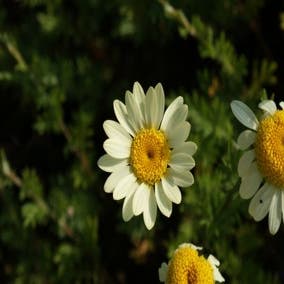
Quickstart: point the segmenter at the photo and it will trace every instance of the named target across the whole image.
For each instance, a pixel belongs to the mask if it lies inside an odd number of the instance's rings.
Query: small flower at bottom
[[[238,138],[237,143],[240,149],[245,151],[241,157],[238,164],[238,173],[241,178],[240,192],[240,196],[245,199],[252,199],[249,206],[249,212],[256,221],[260,221],[269,213],[268,220],[270,233],[274,234],[278,231],[284,211],[284,102],[280,103],[281,110],[277,109],[275,102],[271,100],[266,100],[259,103],[259,108],[264,112],[262,117],[258,119],[249,107],[240,101],[233,101],[231,104],[232,111],[236,118],[245,126],[249,128],[241,133]]]
[[[98,166],[103,170],[111,173],[104,185],[104,190],[109,193],[113,193],[113,198],[117,200],[124,199],[122,213],[123,219],[128,222],[133,216],[137,216],[143,213],[144,223],[149,230],[154,226],[158,207],[165,216],[169,217],[172,212],[172,203],[180,204],[182,198],[179,187],[189,187],[195,182],[190,170],[196,165],[192,156],[196,151],[197,147],[195,143],[186,140],[189,134],[191,126],[186,120],[189,108],[183,102],[183,97],[177,97],[164,112],[165,104],[164,92],[161,83],[157,84],[155,88],[149,87],[146,96],[140,84],[136,82],[133,88],[133,92],[127,91],[125,95],[125,104],[118,100],[114,100],[114,111],[118,122],[110,120],[105,121],[103,126],[108,138],[103,145],[107,154],[101,157],[98,162]]]
[[[159,280],[167,284],[212,284],[216,282],[223,282],[225,281],[218,268],[216,267],[220,265],[218,260],[212,255],[211,255],[206,259],[203,255],[199,255],[198,251],[203,249],[201,248],[189,243],[184,243],[178,247],[174,253],[171,259],[168,264],[164,263],[163,262],[159,270]]]

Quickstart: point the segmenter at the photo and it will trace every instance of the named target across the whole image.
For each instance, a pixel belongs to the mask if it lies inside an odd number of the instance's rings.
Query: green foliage
[[[248,90],[248,97],[250,96],[254,96],[255,92],[256,94],[261,87],[261,86],[272,85],[276,83],[277,83],[277,77],[275,76],[275,72],[277,68],[277,63],[273,61],[271,62],[265,59],[264,59],[260,62],[254,62],[253,66],[252,75],[252,82]]]
[[[43,199],[43,191],[42,186],[38,177],[33,170],[27,169],[23,171],[23,175],[21,188],[19,196],[21,200],[32,200],[35,202],[27,202],[23,204],[21,209],[23,218],[23,224],[25,228],[29,226],[34,227],[38,224],[43,223],[48,212],[48,208]]]
[[[27,169],[23,171],[22,183],[23,183],[21,187],[20,198],[21,199],[23,200],[27,198],[42,198],[42,193],[43,191],[42,186],[40,183],[40,181],[34,170],[31,170]]]
[[[203,23],[199,17],[193,17],[192,23],[196,30],[197,37],[200,42],[199,50],[201,58],[209,58],[217,62],[221,65],[222,71],[230,76],[236,75],[241,76],[245,75],[246,71],[246,62],[243,56],[238,56],[232,44],[226,37],[224,33],[222,33],[218,36],[216,36],[212,28]]]
[[[237,164],[240,156],[235,141],[241,127],[232,117],[229,105],[232,99],[241,99],[256,107],[260,99],[269,98],[271,93],[276,93],[275,100],[283,93],[281,55],[284,43],[280,40],[283,27],[283,11],[266,1],[181,0],[177,1],[104,1],[98,0],[76,1],[23,0],[19,1],[2,1],[0,12],[0,68],[1,120],[0,224],[1,228],[0,243],[0,283],[138,283],[158,283],[158,268],[182,242],[190,242],[204,247],[205,252],[214,254],[221,262],[220,269],[227,283],[281,283],[282,264],[281,255],[283,229],[274,237],[268,234],[267,221],[255,223],[248,213],[248,201],[241,199],[238,194],[239,182]],[[107,174],[98,169],[97,160],[103,153],[102,144],[105,138],[102,127],[103,120],[114,119],[112,104],[114,99],[122,99],[125,92],[137,79],[145,89],[161,81],[165,90],[167,103],[180,94],[189,106],[190,137],[198,146],[194,171],[195,182],[193,187],[182,189],[182,204],[174,206],[172,217],[168,219],[159,214],[155,226],[150,232],[145,228],[141,215],[124,224],[121,215],[121,202],[117,202],[102,190]],[[277,42],[270,36],[276,32]],[[276,28],[273,16],[279,20]]]
[[[28,227],[29,226],[34,227],[38,224],[42,223],[42,222],[44,219],[46,214],[44,209],[40,207],[33,203],[27,203],[22,206],[22,213],[24,221],[23,222],[24,227]]]

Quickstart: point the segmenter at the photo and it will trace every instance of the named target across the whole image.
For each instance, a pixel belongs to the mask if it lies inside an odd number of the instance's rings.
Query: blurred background
[[[269,235],[267,218],[257,224],[248,214],[249,201],[241,199],[238,194],[239,180],[236,168],[241,153],[236,149],[235,140],[243,127],[232,116],[229,106],[232,99],[244,100],[254,111],[261,98],[273,98],[277,101],[283,100],[284,86],[284,2],[263,0],[207,0],[145,1],[123,0],[52,0],[0,0],[0,7],[0,209],[0,283],[96,283],[101,284],[158,283],[158,269],[162,262],[166,262],[179,244],[189,241],[204,248],[204,254],[213,253],[221,262],[220,270],[228,283],[284,283],[283,238],[283,224],[275,236]],[[103,192],[103,186],[108,174],[97,168],[97,160],[104,153],[102,144],[106,137],[101,126],[105,119],[115,119],[112,106],[113,99],[124,100],[125,90],[132,90],[134,81],[139,81],[145,90],[161,81],[165,91],[167,104],[175,97],[181,95],[189,105],[189,119],[192,129],[189,139],[200,146],[195,156],[196,166],[194,170],[195,182],[193,187],[182,189],[182,205],[174,206],[172,216],[168,219],[159,213],[155,226],[150,232],[145,228],[141,215],[124,224],[121,215],[122,203],[112,199],[112,195]]]

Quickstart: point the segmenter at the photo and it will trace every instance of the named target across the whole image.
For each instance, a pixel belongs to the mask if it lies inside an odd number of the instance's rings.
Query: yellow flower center
[[[211,265],[203,256],[199,256],[197,251],[189,246],[185,246],[178,249],[175,253],[170,262],[168,267],[168,271],[166,280],[166,284],[213,284],[214,280],[213,269]]]
[[[160,181],[161,177],[166,173],[167,167],[168,162],[170,157],[170,149],[165,135],[162,131],[152,128],[150,129],[143,129],[138,132],[134,138],[131,147],[130,163],[135,174],[138,179],[139,180],[150,185],[154,185],[156,182]]]
[[[284,188],[284,110],[280,110],[275,112],[275,114],[267,117],[260,122],[257,132],[255,147],[256,157],[257,164],[261,173],[267,180],[269,182],[279,188]]]

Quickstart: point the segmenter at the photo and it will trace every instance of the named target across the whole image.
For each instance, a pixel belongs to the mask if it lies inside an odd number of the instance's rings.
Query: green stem
[[[195,28],[189,21],[185,15],[182,10],[174,8],[168,1],[164,0],[158,0],[162,5],[164,8],[166,14],[170,17],[174,19],[179,22],[192,37],[197,37],[197,33]]]
[[[25,61],[19,50],[17,49],[15,45],[14,45],[9,41],[7,41],[5,42],[7,49],[12,56],[16,61],[18,65],[18,68],[23,71],[27,71],[28,70],[28,66]]]

